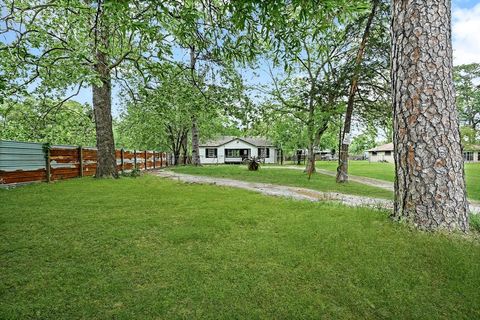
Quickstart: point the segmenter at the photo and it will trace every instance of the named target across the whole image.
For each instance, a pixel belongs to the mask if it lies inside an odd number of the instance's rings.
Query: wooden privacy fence
[[[6,185],[9,184],[39,181],[50,181],[66,179],[85,176],[94,176],[97,164],[97,148],[63,145],[57,145],[49,146],[48,144],[17,142],[15,141],[0,141],[0,184]],[[171,156],[169,153],[154,151],[142,151],[118,149],[115,152],[117,168],[118,172],[131,170],[136,167],[141,170],[154,169],[168,166],[171,162]]]

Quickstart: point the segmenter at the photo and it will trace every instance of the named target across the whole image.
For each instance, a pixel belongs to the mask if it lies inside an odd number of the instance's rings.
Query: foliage
[[[116,131],[119,138],[118,143],[124,146],[149,149],[167,149],[178,155],[180,151],[182,140],[186,139],[190,129],[193,114],[195,114],[202,138],[206,139],[231,132],[235,132],[236,118],[244,104],[248,104],[242,92],[242,86],[234,72],[225,70],[219,74],[219,81],[223,85],[213,84],[202,84],[204,90],[199,90],[192,87],[190,72],[179,66],[168,64],[164,64],[150,71],[150,82],[148,86],[139,82],[135,87],[136,96],[125,96],[125,103],[124,110],[116,126]]]
[[[376,146],[376,140],[377,132],[376,130],[372,130],[374,128],[369,128],[370,130],[366,130],[362,133],[354,138],[350,146],[350,153],[356,155],[361,155],[367,150]]]
[[[471,127],[466,126],[462,126],[461,128],[460,126],[460,133],[462,141],[462,145],[465,147],[468,147],[476,144],[479,140],[480,139],[477,139],[478,134],[476,130],[475,130]]]
[[[467,64],[454,67],[454,80],[456,95],[456,99],[457,109],[459,110],[461,125],[468,126],[473,130],[477,132],[477,137],[480,130],[480,63],[473,63],[471,64]]]
[[[65,144],[95,146],[95,128],[91,108],[87,105],[83,105],[73,101],[67,102],[61,107],[56,107],[57,103],[53,101],[37,101],[32,99],[28,99],[21,103],[0,105],[0,121],[2,128],[0,131],[0,139],[37,142],[49,142],[53,144]]]
[[[142,175],[142,172],[140,168],[140,165],[137,164],[132,170],[128,171],[123,171],[121,174],[121,176],[126,177],[136,178]]]

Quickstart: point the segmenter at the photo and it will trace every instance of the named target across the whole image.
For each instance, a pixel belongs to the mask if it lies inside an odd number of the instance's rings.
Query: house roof
[[[261,137],[245,137],[225,136],[218,137],[220,138],[209,140],[199,144],[200,147],[215,146],[220,146],[232,141],[237,140],[241,140],[247,143],[257,147],[264,147],[266,146],[271,147],[275,145],[270,141],[265,138]]]
[[[372,149],[367,150],[367,152],[377,152],[388,151],[392,151],[394,150],[393,143],[388,143],[386,144],[372,148]]]
[[[388,151],[392,151],[394,150],[393,143],[389,143],[387,144],[386,144],[367,150],[367,152],[377,152]],[[469,146],[464,146],[463,150],[466,151],[480,151],[480,145],[467,145]]]

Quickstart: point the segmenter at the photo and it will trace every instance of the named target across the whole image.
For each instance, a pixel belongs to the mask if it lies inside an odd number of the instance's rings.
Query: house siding
[[[464,155],[464,162],[469,163],[479,163],[480,161],[480,151],[473,151],[465,150],[464,153],[467,152],[472,152],[473,154],[473,160],[469,160],[467,161]]]
[[[372,151],[369,151],[369,161],[372,162],[383,162],[385,161],[390,163],[394,163],[394,161],[393,150],[388,156],[385,151],[377,151],[375,156]]]
[[[233,163],[237,163],[242,162],[242,158],[225,158],[225,149],[250,149],[250,157],[258,157],[258,147],[250,144],[240,139],[236,139],[220,146],[199,146],[200,158],[201,164],[214,164]],[[276,163],[276,149],[270,146],[269,157],[265,159],[265,163]],[[206,158],[206,149],[211,149],[216,147],[217,151],[217,158]]]

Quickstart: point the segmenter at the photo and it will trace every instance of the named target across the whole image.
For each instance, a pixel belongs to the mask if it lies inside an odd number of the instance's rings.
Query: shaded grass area
[[[350,174],[355,175],[379,179],[393,182],[395,178],[394,175],[394,165],[390,163],[386,163],[374,162],[370,163],[367,161],[349,161],[349,170]],[[475,200],[480,200],[480,163],[465,163],[465,172],[468,197]],[[317,168],[333,171],[335,172],[337,167],[337,162],[333,161],[316,161]]]
[[[380,198],[392,198],[394,194],[390,191],[353,182],[346,184],[337,184],[334,177],[322,174],[314,174],[309,181],[306,174],[298,170],[278,169],[271,167],[267,169],[261,169],[258,171],[248,171],[245,165],[220,165],[204,166],[200,167],[186,166],[171,169],[176,172],[190,174],[224,178],[228,178],[246,181],[269,183],[282,185],[302,187],[327,192],[335,192]]]
[[[389,181],[393,182],[395,177],[394,178],[395,169],[394,164],[388,163],[376,162],[360,161],[349,161],[349,174],[366,177]],[[338,164],[337,161],[317,161],[316,164],[317,168],[322,169],[328,170],[336,172]]]
[[[148,176],[135,179],[127,178],[116,180],[75,179],[59,183],[34,185],[11,190],[0,190],[0,297],[0,319],[56,319],[60,318],[117,319],[166,319],[189,318],[243,319],[262,318],[393,319],[404,318],[479,319],[480,247],[478,241],[454,236],[417,232],[390,221],[385,213],[324,203],[301,202],[265,196],[245,191],[214,186],[183,184]]]

